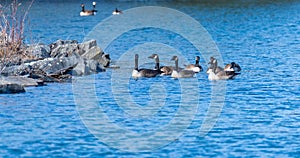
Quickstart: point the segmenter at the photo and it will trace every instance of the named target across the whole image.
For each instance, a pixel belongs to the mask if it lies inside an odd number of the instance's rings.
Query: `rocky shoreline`
[[[81,43],[79,43],[75,40],[59,40],[49,45],[41,44],[28,45],[24,47],[22,51],[30,53],[33,55],[33,59],[28,59],[19,63],[15,63],[7,64],[5,68],[0,74],[0,94],[7,93],[16,93],[25,92],[24,87],[31,86],[39,86],[44,85],[48,82],[67,82],[71,80],[72,76],[80,76],[93,74],[105,71],[105,68],[109,66],[111,61],[109,55],[104,53],[102,49],[98,46],[96,40],[92,40]]]

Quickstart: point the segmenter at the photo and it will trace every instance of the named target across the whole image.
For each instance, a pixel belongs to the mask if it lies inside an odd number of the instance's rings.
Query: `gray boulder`
[[[5,70],[4,68],[0,75],[9,76],[14,76],[25,75],[29,73],[30,71],[29,67],[23,64],[19,65],[16,65],[5,67]]]
[[[83,58],[97,60],[101,58],[102,54],[104,54],[103,52],[99,47],[95,46],[96,47],[93,47],[88,50],[87,49],[85,53],[81,55]]]
[[[25,92],[24,86],[25,87],[32,86],[39,86],[44,85],[44,83],[43,81],[30,78],[18,76],[10,76],[6,77],[0,76],[0,94],[4,94],[17,93]]]
[[[16,84],[20,85],[24,87],[35,86],[39,86],[44,85],[44,82],[41,80],[34,79],[25,77],[17,76],[10,76],[2,78],[2,82],[10,83],[15,84]]]
[[[57,57],[67,57],[79,52],[78,42],[74,40],[70,41],[70,40],[65,41],[61,40],[59,40],[54,43],[50,44],[50,57],[54,58]]]
[[[111,60],[109,54],[102,54],[101,59],[100,57],[99,61],[104,67],[109,67],[111,62]]]
[[[92,40],[84,42],[80,44],[74,40],[59,40],[47,46],[40,44],[35,45],[31,45],[25,48],[25,50],[34,54],[35,58],[24,61],[18,65],[16,64],[8,66],[0,73],[7,76],[15,75],[20,76],[29,76],[30,78],[42,80],[46,82],[61,82],[67,79],[71,79],[71,75],[81,76],[82,75],[87,75],[100,72],[105,71],[104,67],[108,67],[110,63],[110,59],[109,54],[105,54],[102,49],[97,46],[96,40]]]
[[[104,54],[104,53],[101,48],[100,48],[96,46],[97,47],[93,47],[85,52],[85,53],[81,55],[82,57],[90,60],[94,60],[99,62],[102,66],[107,67],[108,67],[111,61],[110,58],[108,54]]]
[[[95,60],[97,61],[105,67],[109,66],[110,60],[109,56],[108,54],[104,54],[103,50],[99,47],[98,48],[96,40],[91,40],[84,42],[80,44],[79,45],[77,41],[67,41],[59,40],[54,43],[50,45],[50,55],[52,58],[69,57],[74,55],[79,56],[81,56],[89,60]]]
[[[78,76],[94,74],[100,72],[105,71],[105,70],[101,64],[97,61],[95,60],[91,60],[83,58],[81,58],[78,63],[74,68],[72,71],[72,75],[74,76]]]
[[[32,56],[36,59],[42,59],[50,57],[50,47],[48,45],[40,44],[36,44],[34,45],[30,45],[25,48],[26,55],[27,54],[29,54],[34,55]]]
[[[96,40],[88,40],[90,41],[86,41],[80,44],[79,45],[79,50],[80,48],[79,54],[82,55],[87,52],[94,47],[97,47],[97,43]],[[103,52],[101,49],[100,52]]]
[[[50,44],[49,46],[51,50],[51,51],[59,46],[67,44],[78,44],[78,41],[74,40],[58,40],[55,42]]]
[[[77,57],[74,55],[69,57],[51,58],[47,58],[43,60],[35,61],[36,62],[27,63],[31,68],[32,69],[38,69],[43,71],[47,74],[57,74],[62,70],[64,70],[76,66],[78,62],[78,57]]]
[[[1,84],[0,82],[0,94],[10,94],[17,93],[21,93],[25,92],[25,90],[23,86],[18,84],[13,83]]]

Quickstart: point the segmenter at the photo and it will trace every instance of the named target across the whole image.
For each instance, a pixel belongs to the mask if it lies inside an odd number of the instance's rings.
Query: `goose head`
[[[200,61],[200,57],[198,55],[197,57],[196,55],[195,60],[199,62]]]
[[[92,12],[93,10],[93,12],[97,12],[97,10],[95,10],[96,4],[96,2],[92,2],[93,8]]]
[[[158,58],[158,54],[152,54],[152,55],[147,58],[156,59]]]
[[[213,58],[210,64],[211,64],[211,67],[210,67],[212,70],[212,72],[216,73],[217,65],[218,65],[217,60],[218,59]]]
[[[176,56],[174,56],[170,59],[174,61],[175,61],[175,71],[178,71],[178,57]],[[174,71],[174,70],[173,69],[173,71]]]
[[[177,56],[173,56],[171,59],[171,60],[178,61],[178,57]]]
[[[235,62],[231,62],[230,66],[231,65],[230,69],[231,68],[233,68],[237,65],[236,64]]]
[[[195,61],[195,66],[199,68],[200,69],[195,72],[198,72],[202,71],[202,67],[199,65],[200,57],[198,56],[196,56]]]
[[[231,68],[235,70],[233,71],[238,71],[236,72],[241,71],[241,67],[237,64],[234,62],[231,63]]]
[[[214,57],[210,57],[210,60],[208,64],[212,64],[213,63],[213,59],[214,60],[216,59]]]
[[[155,59],[155,64],[156,62],[155,69],[158,70],[160,68],[159,63],[159,59],[158,54],[153,54],[147,58]]]
[[[85,11],[84,7],[86,6],[82,3],[81,5],[82,11],[83,13]]]

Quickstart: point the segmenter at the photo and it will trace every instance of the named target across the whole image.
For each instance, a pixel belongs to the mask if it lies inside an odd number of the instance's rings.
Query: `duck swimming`
[[[175,62],[175,69],[173,69],[171,76],[171,77],[176,78],[189,78],[194,77],[195,72],[190,70],[179,70],[178,67],[178,58],[177,56],[173,56],[171,60],[174,60]]]
[[[195,60],[195,64],[192,64],[186,65],[185,70],[190,70],[195,72],[196,73],[203,71],[202,67],[199,65],[200,57],[198,56],[196,56]]]
[[[158,70],[146,69],[138,69],[138,56],[139,58],[138,54],[135,54],[135,66],[133,71],[132,72],[132,77],[135,78],[148,77],[146,78],[155,77],[161,73],[161,71],[157,69]]]
[[[91,3],[93,4],[93,10],[85,10],[85,5],[83,4],[81,4],[82,9],[80,13],[80,16],[89,16],[96,15],[97,10],[95,10],[96,4],[96,2]]]

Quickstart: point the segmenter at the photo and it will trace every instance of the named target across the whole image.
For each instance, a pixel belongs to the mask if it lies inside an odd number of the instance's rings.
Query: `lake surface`
[[[265,1],[232,1],[225,3],[221,1],[208,3],[140,1],[131,2],[123,1],[99,1],[97,5],[98,15],[91,17],[79,17],[81,1],[64,1],[36,0],[29,13],[30,25],[27,42],[37,42],[50,43],[60,39],[75,39],[81,42],[96,25],[106,19],[116,7],[124,10],[144,6],[159,6],[171,8],[182,12],[196,20],[208,31],[218,48],[224,63],[237,62],[242,68],[241,74],[233,80],[212,82],[208,80],[205,72],[198,73],[195,78],[179,80],[175,80],[165,76],[148,79],[133,80],[129,77],[133,66],[133,56],[126,56],[128,51],[133,53],[137,47],[147,43],[157,46],[154,42],[172,46],[169,52],[159,52],[156,46],[140,53],[141,67],[154,67],[153,61],[147,58],[150,52],[160,53],[162,65],[174,65],[170,60],[174,50],[182,55],[180,65],[194,62],[194,56],[201,55],[200,64],[207,70],[207,62],[200,52],[188,41],[180,35],[164,29],[150,28],[131,30],[116,38],[104,51],[110,54],[113,63],[123,66],[119,69],[109,69],[105,72],[90,76],[74,78],[73,83],[51,83],[46,86],[26,88],[26,93],[10,95],[0,95],[0,157],[147,157],[288,157],[298,157],[300,153],[300,19],[300,1],[273,2]],[[207,131],[203,130],[206,118],[210,118],[212,128]],[[214,100],[222,101],[214,107]],[[85,1],[87,9],[92,7]]]

